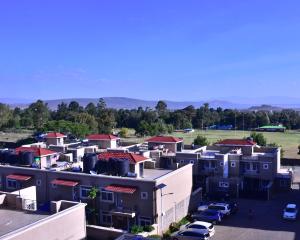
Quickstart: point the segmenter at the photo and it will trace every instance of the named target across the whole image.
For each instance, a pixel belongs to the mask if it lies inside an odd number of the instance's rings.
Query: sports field
[[[300,131],[286,131],[285,133],[275,132],[274,133],[270,132],[265,132],[261,133],[266,137],[268,143],[276,143],[282,146],[284,150],[284,157],[289,158],[296,158],[300,159],[300,155],[298,155],[298,145],[300,145]],[[214,143],[221,139],[232,138],[243,138],[249,136],[251,132],[247,131],[212,130],[211,130],[195,130],[194,132],[190,133],[175,132],[171,135],[183,138],[185,144],[191,144],[197,135],[202,135],[206,136],[210,143]],[[136,138],[132,136],[131,139],[140,142],[141,142],[146,138]]]

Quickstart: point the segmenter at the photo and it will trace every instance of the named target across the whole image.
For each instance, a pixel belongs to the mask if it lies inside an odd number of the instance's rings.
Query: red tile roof
[[[78,181],[66,180],[58,179],[54,179],[56,180],[52,180],[51,183],[57,185],[63,186],[74,187],[78,185],[79,183]]]
[[[89,140],[112,140],[119,139],[119,138],[113,135],[109,134],[90,134],[92,135],[88,135],[86,138]]]
[[[107,160],[107,161],[111,158],[119,158],[128,159],[131,163],[135,163],[133,164],[149,159],[143,156],[131,153],[127,153],[111,152],[104,152],[99,154],[98,155],[98,159],[101,160]]]
[[[124,186],[112,184],[113,185],[110,185],[104,188],[107,191],[122,193],[124,193],[133,194],[137,189],[136,187],[126,186]]]
[[[55,154],[57,153],[53,151],[45,148],[31,147],[20,147],[15,149],[16,151],[16,153],[23,152],[33,152],[36,157],[39,157],[49,155]]]
[[[52,133],[48,133],[46,136],[46,138],[60,138],[67,137],[65,135],[57,132],[50,132]]]
[[[9,174],[11,175],[7,175],[6,178],[20,181],[26,181],[30,179],[31,179],[32,176],[25,175],[15,174]]]
[[[175,143],[184,141],[182,139],[171,136],[155,136],[157,137],[153,137],[145,141],[150,142],[165,143]]]
[[[218,145],[222,145],[239,146],[252,146],[256,145],[256,142],[252,141],[253,140],[243,139],[227,139],[220,141],[215,144]]]

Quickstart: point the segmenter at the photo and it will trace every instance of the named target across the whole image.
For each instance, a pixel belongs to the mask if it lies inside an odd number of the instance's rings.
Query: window
[[[148,226],[152,224],[151,221],[152,220],[148,217],[140,217],[139,220],[139,225],[142,226]]]
[[[101,216],[101,220],[103,224],[111,225],[112,223],[112,215],[107,212],[102,212]]]
[[[52,188],[57,188],[57,185],[52,183],[51,186],[52,184]]]
[[[263,168],[264,170],[268,170],[269,168],[269,164],[265,164],[267,163],[263,164]]]
[[[88,186],[80,186],[80,197],[81,199],[85,199],[89,198],[89,193],[92,187]]]
[[[17,181],[12,179],[7,179],[6,181],[6,185],[7,189],[17,189],[18,185]]]
[[[219,187],[224,188],[228,188],[229,187],[229,183],[227,182],[219,182]]]
[[[224,164],[223,162],[220,162],[220,165],[221,167],[225,165]]]
[[[148,192],[141,192],[141,199],[146,200],[148,199]]]
[[[234,162],[231,162],[231,167],[234,167],[232,168],[236,167],[236,162],[232,161]]]
[[[41,186],[42,185],[42,181],[39,179],[37,179],[36,182],[36,186]]]
[[[185,160],[180,160],[180,164],[184,164],[185,162]]]
[[[195,163],[194,160],[190,160],[190,163],[193,164]]]
[[[106,202],[112,202],[114,201],[114,197],[113,192],[105,191],[107,190],[102,190],[101,193],[101,201]]]

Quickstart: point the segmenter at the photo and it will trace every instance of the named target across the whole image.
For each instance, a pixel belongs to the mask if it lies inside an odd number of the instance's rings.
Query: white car
[[[298,209],[296,205],[297,204],[287,204],[287,205],[283,212],[283,218],[289,220],[296,220],[298,211]]]
[[[208,208],[209,209],[219,211],[223,216],[227,216],[230,215],[230,211],[231,212],[229,204],[223,203],[213,203],[209,205]]]
[[[195,221],[195,222],[188,224],[183,227],[186,229],[192,229],[207,230],[209,232],[209,236],[212,237],[215,233],[215,229],[212,223],[210,223],[202,221]]]
[[[178,232],[173,235],[171,239],[174,240],[209,240],[210,236],[208,231],[207,230],[191,229],[187,229]]]

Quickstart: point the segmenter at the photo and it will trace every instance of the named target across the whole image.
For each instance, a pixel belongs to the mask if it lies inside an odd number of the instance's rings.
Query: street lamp
[[[164,189],[167,185],[163,183],[160,184],[156,186],[156,190],[160,190],[160,194],[161,198],[160,199],[161,203],[161,207],[160,208],[161,212],[160,217],[161,215],[160,228],[160,229],[162,233],[163,223],[163,197],[168,195],[172,195],[174,194],[173,192],[165,193],[163,195],[162,189],[163,191],[163,187]]]

